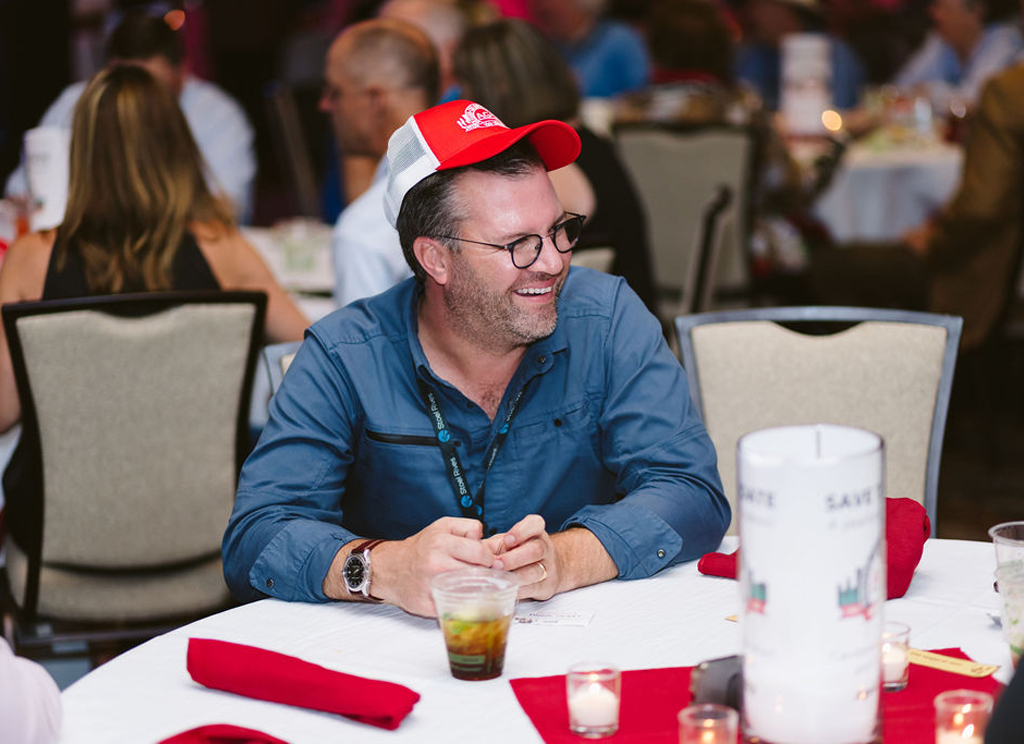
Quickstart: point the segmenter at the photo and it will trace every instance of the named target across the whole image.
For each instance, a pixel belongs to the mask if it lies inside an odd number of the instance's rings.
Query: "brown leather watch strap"
[[[369,539],[361,542],[353,548],[350,554],[361,554],[365,556],[370,570],[369,578],[372,582],[372,563],[369,559],[369,552],[378,545],[386,540],[382,539]],[[370,594],[370,585],[367,586],[366,598],[372,601],[378,602],[382,602],[383,600]]]

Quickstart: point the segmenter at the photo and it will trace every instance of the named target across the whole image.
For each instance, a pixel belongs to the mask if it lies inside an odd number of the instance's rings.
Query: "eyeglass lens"
[[[572,217],[556,225],[550,236],[557,251],[561,253],[565,253],[573,249],[578,241],[582,230],[583,217]],[[539,256],[543,243],[543,237],[536,235],[528,235],[516,241],[510,246],[513,263],[517,268],[527,268],[535,262]]]

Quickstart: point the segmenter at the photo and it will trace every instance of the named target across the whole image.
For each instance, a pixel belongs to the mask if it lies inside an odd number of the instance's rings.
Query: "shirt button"
[[[275,582],[272,578],[268,578],[270,579],[267,579],[266,584],[267,588],[271,589],[275,586]]]
[[[538,364],[544,364],[546,361],[546,356],[542,355],[537,358]]]
[[[657,552],[658,559],[659,558],[664,558],[666,554],[664,550],[660,548]]]

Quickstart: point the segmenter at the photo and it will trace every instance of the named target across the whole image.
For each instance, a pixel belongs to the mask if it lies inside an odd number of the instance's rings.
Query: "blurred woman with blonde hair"
[[[123,65],[106,68],[92,78],[76,108],[72,130],[69,197],[63,223],[54,230],[25,235],[9,248],[0,267],[0,304],[26,301],[165,290],[258,290],[268,295],[265,335],[270,341],[300,340],[308,321],[271,274],[255,250],[235,228],[229,207],[215,198],[205,183],[205,167],[186,121],[170,91],[140,66]],[[17,422],[21,414],[6,337],[0,326],[0,433]]]

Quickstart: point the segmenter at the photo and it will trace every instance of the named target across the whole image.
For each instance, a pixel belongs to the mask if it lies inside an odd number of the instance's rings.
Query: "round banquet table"
[[[944,142],[934,142],[924,145],[909,145],[878,147],[856,141],[848,149],[830,186],[815,203],[814,213],[828,228],[833,238],[840,243],[856,241],[875,242],[898,240],[904,232],[921,224],[948,201],[959,183],[963,154],[961,148]]]
[[[586,625],[512,624],[504,676],[485,682],[461,682],[450,677],[442,637],[435,621],[408,615],[391,606],[343,603],[320,605],[265,599],[208,617],[153,639],[97,668],[63,692],[64,725],[61,743],[151,743],[202,724],[227,723],[254,728],[290,742],[373,741],[455,742],[485,738],[489,743],[541,741],[515,697],[508,679],[561,674],[571,662],[597,658],[631,669],[685,666],[741,651],[740,625],[726,618],[739,610],[738,582],[699,575],[695,561],[668,569],[651,578],[637,581],[613,581],[563,594],[543,603],[521,602],[516,612],[521,616],[538,609],[592,616]],[[267,648],[352,674],[397,682],[421,693],[421,699],[396,731],[386,731],[330,714],[259,701],[204,688],[191,680],[186,669],[186,649],[189,637],[212,638]],[[1012,670],[1008,646],[989,613],[998,612],[998,596],[993,590],[994,551],[990,543],[929,539],[907,596],[885,604],[885,617],[911,624],[911,644],[918,648],[959,647],[978,662],[1002,665],[995,677],[1006,683]],[[723,549],[734,548],[737,538],[726,538]]]

